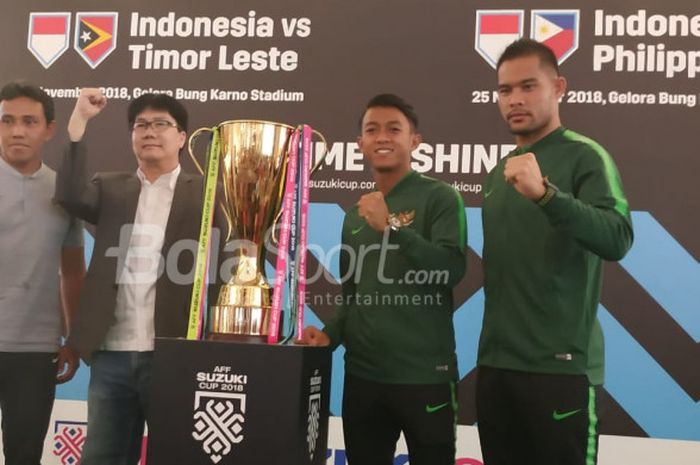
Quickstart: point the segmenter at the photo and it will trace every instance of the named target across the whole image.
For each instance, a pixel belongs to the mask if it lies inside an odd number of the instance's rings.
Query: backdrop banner
[[[397,93],[416,106],[424,141],[413,154],[413,169],[451,184],[463,195],[468,221],[468,274],[455,293],[455,321],[459,366],[459,424],[473,425],[476,351],[483,313],[481,207],[484,177],[515,144],[497,110],[495,62],[507,42],[530,36],[553,47],[569,84],[561,104],[563,124],[602,143],[616,160],[630,204],[635,231],[634,246],[622,262],[607,264],[599,316],[606,338],[606,370],[600,431],[609,435],[700,441],[700,263],[700,190],[696,179],[700,163],[693,136],[700,131],[698,106],[700,67],[700,13],[694,0],[671,0],[661,3],[648,0],[588,1],[436,0],[278,1],[269,0],[140,2],[134,0],[70,1],[29,0],[5,5],[0,38],[6,48],[0,81],[24,78],[40,85],[56,100],[59,134],[47,149],[47,163],[55,168],[67,136],[65,128],[80,86],[101,86],[109,99],[108,108],[91,122],[87,132],[90,171],[135,170],[125,109],[130,101],[145,92],[165,92],[183,101],[190,113],[191,129],[233,119],[260,119],[310,125],[326,135],[331,150],[311,182],[306,322],[322,326],[332,313],[339,292],[338,259],[343,212],[375,187],[357,146],[358,120],[368,99],[381,92]],[[85,400],[89,370],[83,366],[74,381],[58,388],[58,400]],[[342,347],[334,353],[330,411],[339,416],[343,372]],[[54,422],[72,425],[70,409]],[[47,441],[47,458],[63,446]],[[191,162],[183,155],[183,169],[194,172]]]

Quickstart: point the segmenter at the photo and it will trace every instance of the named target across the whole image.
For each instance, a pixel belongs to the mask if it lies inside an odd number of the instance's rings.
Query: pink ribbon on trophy
[[[280,233],[277,248],[277,255],[273,293],[268,331],[268,343],[273,344],[278,342],[279,328],[283,294],[287,268],[287,264],[294,198],[296,194],[296,184],[298,164],[298,149],[299,131],[293,131],[287,167],[286,180],[282,208],[282,214],[280,222]]]
[[[299,247],[298,252],[299,256],[298,271],[298,287],[296,331],[297,340],[300,340],[303,331],[304,315],[306,296],[306,261],[308,238],[309,184],[311,169],[311,149],[312,129],[307,125],[303,125],[303,134],[302,159],[300,178],[301,183],[300,190],[301,203],[300,207],[299,224],[300,233],[299,236]]]
[[[295,316],[294,327],[299,338],[303,327],[303,315],[305,300],[306,272],[306,258],[308,231],[309,180],[310,174],[312,129],[305,124],[302,129],[294,132],[291,140],[281,218],[273,293],[268,331],[268,343],[277,343],[279,339],[279,332],[282,304],[287,276],[289,270],[289,281],[290,319]],[[283,343],[287,341],[291,335],[284,337]],[[301,158],[299,155],[301,144]],[[297,253],[300,258],[296,260]]]

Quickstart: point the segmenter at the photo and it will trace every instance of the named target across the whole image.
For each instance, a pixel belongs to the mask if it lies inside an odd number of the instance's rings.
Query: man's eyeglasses
[[[150,127],[157,133],[161,133],[165,131],[170,128],[179,128],[178,124],[167,120],[161,119],[157,119],[152,121],[138,121],[134,123],[132,128],[134,132],[140,133],[144,133]]]

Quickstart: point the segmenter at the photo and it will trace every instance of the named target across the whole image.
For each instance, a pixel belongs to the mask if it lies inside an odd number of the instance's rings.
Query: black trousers
[[[485,465],[595,465],[597,460],[598,438],[598,410],[596,401],[600,388],[590,385],[585,375],[536,374],[481,366],[478,370],[476,392],[477,423],[483,457]]]
[[[387,384],[368,381],[346,374],[344,386],[343,407],[343,429],[347,457],[349,465],[393,465],[396,445],[402,430],[406,439],[410,465],[455,465],[455,434],[457,405],[455,383],[423,385],[407,384]]]
[[[36,353],[24,352],[20,353],[0,352],[0,409],[2,413],[2,428],[5,465],[40,465],[44,440],[48,427],[54,401],[57,369],[54,353]]]

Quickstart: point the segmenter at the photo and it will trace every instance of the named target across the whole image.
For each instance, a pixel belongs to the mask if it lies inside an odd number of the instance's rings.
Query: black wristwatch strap
[[[550,182],[546,176],[543,178],[543,182],[546,189],[545,194],[536,202],[538,206],[544,206],[548,204],[556,194],[559,189],[555,185]]]

